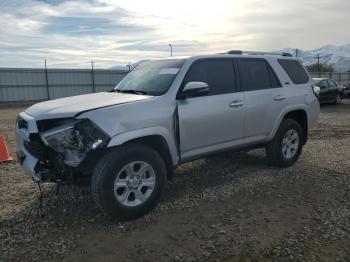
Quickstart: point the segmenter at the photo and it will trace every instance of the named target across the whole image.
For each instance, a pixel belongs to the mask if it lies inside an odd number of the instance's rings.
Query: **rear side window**
[[[245,91],[249,91],[267,89],[276,87],[280,87],[280,83],[275,74],[265,60],[259,59],[241,59],[238,60],[240,80],[241,80],[241,88]]]
[[[294,60],[282,59],[278,59],[278,61],[279,63],[288,75],[294,84],[304,84],[308,82],[309,81],[309,77],[304,68],[298,61]]]
[[[222,94],[231,93],[235,92],[235,76],[234,72],[233,61],[229,59],[223,60],[204,60],[196,62],[192,65],[188,71],[184,81],[183,86],[189,82],[196,81],[204,82],[208,84],[210,90],[209,95],[217,95]]]

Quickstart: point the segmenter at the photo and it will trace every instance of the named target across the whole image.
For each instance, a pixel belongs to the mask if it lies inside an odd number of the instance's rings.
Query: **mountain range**
[[[317,63],[317,55],[321,56],[320,57],[320,63],[325,64],[332,64],[336,72],[346,72],[350,70],[350,44],[347,44],[338,46],[334,45],[326,45],[316,49],[310,50],[302,50],[298,49],[298,57],[300,57],[304,64],[307,65]],[[286,52],[292,54],[294,57],[296,53],[296,48],[285,48],[277,52]],[[110,68],[110,69],[123,70],[129,70],[128,66],[122,66],[118,65]],[[144,59],[130,65],[131,70],[132,69],[139,64],[148,60]]]
[[[317,56],[320,55],[320,63],[325,64],[332,64],[336,72],[346,72],[350,70],[350,44],[345,44],[347,45],[342,45],[338,46],[334,45],[326,45],[322,47],[312,50],[298,50],[298,57],[300,57],[304,64],[307,65],[317,63]],[[287,52],[295,56],[296,52],[296,48],[286,48],[279,51],[282,52]]]

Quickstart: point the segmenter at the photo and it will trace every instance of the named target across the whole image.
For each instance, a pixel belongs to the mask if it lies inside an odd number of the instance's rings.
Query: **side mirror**
[[[182,92],[181,98],[185,98],[200,96],[203,96],[208,94],[209,92],[209,87],[207,83],[201,82],[190,82],[186,84]]]

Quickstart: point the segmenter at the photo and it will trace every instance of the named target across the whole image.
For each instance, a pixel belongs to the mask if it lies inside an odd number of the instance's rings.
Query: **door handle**
[[[281,101],[286,99],[287,97],[282,95],[278,95],[273,98],[275,101]]]
[[[237,108],[243,106],[243,101],[241,100],[236,100],[232,102],[228,105],[233,108]]]

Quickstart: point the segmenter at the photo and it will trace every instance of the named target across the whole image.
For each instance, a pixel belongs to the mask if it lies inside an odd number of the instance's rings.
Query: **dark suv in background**
[[[344,93],[346,97],[350,97],[350,81],[346,86],[344,92]]]
[[[335,81],[331,79],[325,78],[313,78],[313,79],[316,83],[316,85],[320,87],[319,99],[320,103],[329,103],[340,104],[342,99],[344,95],[344,88]]]

